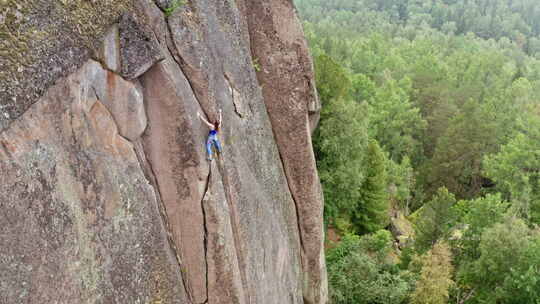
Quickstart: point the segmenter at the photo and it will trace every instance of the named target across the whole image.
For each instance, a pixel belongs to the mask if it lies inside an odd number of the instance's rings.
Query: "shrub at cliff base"
[[[331,303],[336,304],[395,304],[404,303],[411,288],[412,276],[407,272],[402,272],[393,264],[387,262],[387,257],[391,250],[391,236],[388,231],[380,230],[378,232],[360,237],[356,235],[345,235],[337,247],[330,249],[327,253],[327,263],[329,278],[329,291]]]

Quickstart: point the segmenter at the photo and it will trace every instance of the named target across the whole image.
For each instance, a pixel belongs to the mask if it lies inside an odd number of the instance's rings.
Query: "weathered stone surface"
[[[92,94],[103,103],[112,115],[121,135],[126,138],[133,141],[140,137],[147,125],[147,120],[144,107],[142,87],[138,81],[131,82],[110,71],[105,69],[96,61],[90,60],[80,72],[83,76],[85,83]]]
[[[181,259],[186,265],[186,285],[194,302],[201,302],[208,298],[210,304],[220,299],[221,303],[294,303],[301,302],[299,242],[293,202],[288,191],[262,99],[250,60],[246,41],[239,41],[238,36],[223,31],[215,21],[204,31],[214,34],[201,40],[214,54],[206,59],[217,64],[202,67],[207,75],[213,74],[213,89],[209,93],[219,97],[219,103],[201,107],[191,89],[191,74],[181,70],[174,60],[167,59],[157,65],[142,77],[149,120],[149,126],[145,136],[145,149],[156,174],[159,186]],[[210,188],[217,193],[223,192],[229,205],[230,221],[219,220],[211,227],[205,225],[215,221],[216,216],[223,216],[224,209],[211,209],[204,216],[201,203],[207,183],[209,168],[205,159],[204,143],[208,130],[196,116],[197,110],[214,116],[218,108],[223,108],[224,122],[222,140],[225,151],[222,157],[222,182]],[[246,115],[243,119],[236,113],[233,95],[237,95],[237,103],[245,102]],[[210,3],[203,3],[206,7],[200,6],[201,13],[216,20],[219,10],[209,13]],[[234,242],[227,242],[228,249],[207,245],[220,238],[225,238]],[[235,268],[230,259],[237,260],[239,271],[224,271]],[[234,16],[238,17],[238,12],[233,9]],[[215,38],[220,44],[211,41]]]
[[[103,40],[102,48],[100,51],[100,58],[107,69],[120,74],[121,69],[120,48],[120,42],[119,29],[117,24],[114,24],[111,28],[106,34]]]
[[[205,219],[206,235],[206,258],[208,270],[208,303],[247,303],[245,293],[242,282],[235,244],[234,234],[231,213],[224,190],[225,186],[219,173],[217,165],[214,161],[211,166],[213,173],[209,176],[208,188],[202,201]]]
[[[150,34],[145,27],[133,14],[125,14],[120,18],[119,25],[120,45],[121,67],[121,75],[125,78],[130,80],[139,77],[158,61],[164,58],[157,43]]]
[[[160,300],[164,303],[186,303],[178,265],[170,248],[157,207],[155,193],[143,175],[131,144],[119,135],[114,120],[102,103],[97,100],[88,78],[97,63],[90,62],[68,78],[60,80],[46,95],[0,135],[0,215],[0,303],[149,303]]]
[[[168,47],[176,61],[167,59],[157,65],[142,77],[150,126],[144,136],[146,150],[158,180],[163,176],[164,182],[158,182],[181,258],[187,264],[186,283],[194,301],[202,301],[206,296],[192,286],[208,286],[207,293],[209,304],[220,299],[224,303],[263,303],[302,303],[302,296],[299,234],[294,204],[280,163],[263,100],[251,61],[246,25],[237,7],[232,2],[216,4],[211,1],[196,1],[180,7],[168,20],[175,48]],[[225,148],[219,166],[223,189],[215,191],[224,193],[229,207],[232,236],[223,234],[228,230],[226,221],[219,221],[216,229],[205,225],[213,221],[200,212],[201,186],[206,184],[209,169],[205,157],[204,143],[208,128],[196,118],[197,109],[215,119],[219,108],[223,109],[224,123],[221,137]],[[206,241],[218,238],[214,233],[222,233],[224,238],[234,240],[234,256],[239,266],[239,273],[220,270],[230,266],[232,250],[206,246],[206,261],[200,259],[200,253],[205,247],[204,231],[208,232]],[[151,14],[147,19],[155,20],[153,30],[157,36],[163,27]],[[200,277],[196,270],[207,268],[207,278]],[[193,69],[186,65],[186,60],[192,60]],[[243,283],[240,291],[234,281]],[[191,41],[181,37],[198,37]],[[223,286],[215,290],[209,286]],[[161,89],[152,84],[161,83]],[[195,58],[204,63],[197,65]],[[161,140],[158,134],[166,134]],[[189,218],[177,214],[189,214]]]
[[[258,86],[254,77],[251,58],[247,39],[247,29],[237,7],[233,1],[221,1],[217,2],[205,0],[191,2],[178,8],[167,20],[174,44],[173,54],[179,58],[178,63],[188,78],[198,100],[202,107],[209,110],[208,114],[212,119],[216,118],[217,111],[216,106],[222,100],[231,98],[231,86]],[[253,88],[250,88],[248,98],[254,98]],[[237,98],[237,106],[246,107],[249,105],[240,105],[241,100]],[[238,88],[232,87],[238,92]]]
[[[317,117],[310,119],[310,115],[318,110],[319,104],[313,81],[313,69],[307,46],[300,23],[296,16],[292,1],[278,0],[265,1],[261,0],[246,1],[252,54],[260,64],[261,70],[257,75],[263,89],[263,94],[287,177],[289,187],[297,207],[303,254],[304,277],[304,299],[306,303],[325,303],[327,299],[326,276],[323,242],[324,236],[322,222],[323,200],[313,152],[311,145],[311,132],[314,127],[309,124],[317,121]]]
[[[147,119],[144,107],[142,87],[138,81],[131,82],[110,71],[104,69],[96,62],[90,61],[91,69],[87,69],[88,72],[86,76],[91,88],[98,98],[107,108],[111,113],[118,127],[120,135],[132,141],[140,137],[144,131],[147,125]]]
[[[203,303],[206,299],[206,272],[206,266],[204,244],[204,221],[201,203],[206,187],[209,167],[205,164],[205,158],[203,146],[205,131],[195,113],[200,110],[187,81],[178,67],[172,59],[168,59],[159,63],[141,78],[146,102],[149,121],[149,126],[143,141],[145,151],[157,180],[161,196],[166,208],[168,220],[171,226],[173,239],[179,251],[178,253],[183,264],[186,287],[193,303]]]

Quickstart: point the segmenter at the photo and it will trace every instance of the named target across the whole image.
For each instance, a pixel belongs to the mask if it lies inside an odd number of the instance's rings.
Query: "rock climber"
[[[197,113],[198,117],[210,128],[209,134],[206,142],[207,156],[208,154],[207,160],[212,161],[212,145],[214,145],[220,155],[222,150],[220,142],[218,138],[218,132],[220,131],[222,120],[222,112],[220,108],[219,113],[219,117],[218,121],[211,123],[204,118],[198,111]]]

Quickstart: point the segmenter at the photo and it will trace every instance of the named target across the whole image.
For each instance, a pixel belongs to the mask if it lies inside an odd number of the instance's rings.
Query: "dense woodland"
[[[323,105],[320,124],[314,135],[314,146],[325,197],[325,224],[328,236],[327,255],[331,303],[520,303],[540,303],[540,142],[540,6],[537,0],[295,0],[314,59],[318,91]]]

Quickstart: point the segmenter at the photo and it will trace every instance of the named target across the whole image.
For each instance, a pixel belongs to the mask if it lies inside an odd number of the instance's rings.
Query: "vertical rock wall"
[[[261,65],[257,75],[262,88],[264,99],[269,115],[287,178],[289,188],[294,200],[297,212],[302,252],[304,283],[304,299],[306,303],[324,303],[327,297],[326,286],[327,285],[323,244],[324,234],[322,225],[323,217],[323,197],[311,143],[311,133],[318,121],[320,106],[314,82],[312,62],[300,23],[291,0],[272,0],[270,1],[246,1],[246,14],[249,26],[253,58]]]
[[[4,101],[5,109],[17,109],[17,115],[5,116],[0,129],[0,225],[6,229],[0,230],[0,303],[326,303],[326,288],[322,241],[322,200],[310,142],[310,120],[315,123],[318,109],[310,59],[293,6],[289,1],[195,0],[184,2],[173,11],[167,10],[173,1],[136,0],[126,8],[87,52],[88,58],[62,62],[59,68],[70,65],[69,76],[57,79],[39,99],[32,100],[30,94],[18,105],[16,99]],[[208,129],[197,117],[197,112],[211,120],[217,119],[218,108],[223,110],[223,127],[220,134],[224,152],[212,162],[206,161],[205,142]],[[263,70],[256,75],[253,60],[259,60]]]

